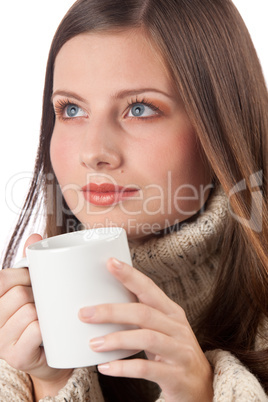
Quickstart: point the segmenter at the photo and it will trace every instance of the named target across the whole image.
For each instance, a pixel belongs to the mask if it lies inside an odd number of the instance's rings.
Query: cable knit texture
[[[182,224],[179,230],[158,237],[154,237],[148,240],[143,244],[130,247],[133,261],[133,266],[151,278],[169,297],[180,305],[185,311],[191,325],[210,301],[218,268],[220,248],[228,215],[228,201],[221,188],[214,190],[207,203],[205,210],[190,220]],[[220,350],[206,352],[206,356],[214,369],[214,402],[261,402],[268,401],[268,398],[255,376],[251,373],[232,355],[228,352]],[[87,401],[102,402],[103,398],[99,385],[95,366],[91,368],[79,368],[74,370],[73,374],[64,388],[54,397],[47,397],[41,400],[43,402],[48,401],[83,402]],[[32,383],[27,375],[8,366],[4,361],[0,361],[0,401],[14,401],[33,402],[33,394]],[[256,340],[256,348],[264,348],[266,344],[262,341]],[[163,394],[157,402],[165,402]]]
[[[268,399],[255,376],[250,373],[234,356],[227,352],[220,350],[212,351],[206,352],[206,356],[210,362],[214,367],[214,401],[227,402],[235,401],[244,402],[266,402]]]
[[[174,231],[160,238],[156,237],[152,238],[145,243],[131,248],[132,260],[134,266],[153,280],[170,298],[181,306],[185,311],[190,324],[199,316],[200,312],[211,300],[212,290],[217,272],[219,256],[219,248],[224,234],[224,230],[228,216],[228,201],[220,188],[208,201],[207,208],[190,222],[183,223],[179,231]]]
[[[68,402],[82,401],[89,402],[89,401],[104,402],[101,390],[99,385],[97,373],[96,369],[94,368],[87,368],[75,369],[72,375],[67,384],[59,393],[56,397],[47,397],[41,400],[43,402],[48,401],[59,402],[63,401]]]
[[[29,376],[23,372],[15,370],[2,360],[0,360],[0,401],[25,402],[33,402],[33,393],[32,384]]]

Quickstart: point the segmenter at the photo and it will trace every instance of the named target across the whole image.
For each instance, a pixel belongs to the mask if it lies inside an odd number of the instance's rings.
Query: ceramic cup
[[[93,352],[89,345],[90,339],[108,334],[117,331],[133,329],[130,325],[109,324],[89,324],[81,322],[78,317],[79,308],[109,303],[121,303],[136,302],[136,297],[122,286],[109,272],[106,267],[106,262],[111,256],[131,265],[131,259],[126,234],[123,228],[102,228],[75,232],[57,236],[42,240],[29,246],[26,250],[27,257],[15,264],[15,268],[28,267],[30,275],[34,298],[48,365],[55,368],[70,368],[90,366],[127,357],[135,353],[135,351],[118,350],[107,352]]]

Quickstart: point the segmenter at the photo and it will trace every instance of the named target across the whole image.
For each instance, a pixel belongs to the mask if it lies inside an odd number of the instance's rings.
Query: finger
[[[20,269],[16,269],[8,268],[10,269],[5,269],[0,271],[0,297],[1,297],[7,292],[14,287],[19,285],[24,286],[30,286],[31,284],[28,269],[24,268]]]
[[[12,316],[24,305],[29,303],[33,303],[34,301],[32,290],[31,286],[15,286],[2,296],[0,300],[0,328],[2,328],[10,318]]]
[[[156,356],[156,361],[163,361],[169,364],[173,364],[178,356],[181,360],[181,352],[185,345],[178,342],[173,338],[159,332],[145,329],[137,329],[139,330],[123,331],[116,332],[99,338],[95,338],[90,341],[90,345],[91,349],[97,352],[111,351],[120,349],[129,350],[143,350]]]
[[[45,362],[44,348],[39,347],[42,341],[39,323],[37,320],[33,321],[25,328],[20,337],[12,349],[10,353],[9,360],[10,356],[14,366],[19,370],[25,371],[29,372],[30,369]]]
[[[42,342],[41,330],[40,329],[39,322],[37,319],[32,321],[29,324],[22,333],[18,340],[16,344],[21,350],[24,350],[24,348],[28,348],[29,350],[29,345],[31,345],[31,349],[38,349],[40,346]]]
[[[41,240],[42,240],[42,236],[38,234],[33,234],[29,236],[25,243],[23,251],[23,255],[25,258],[26,254],[26,248],[32,244],[33,244]]]
[[[142,328],[154,330],[174,337],[181,333],[185,333],[185,326],[159,311],[140,303],[123,303],[121,304],[108,304],[82,308],[79,312],[79,317],[81,321],[89,323],[116,323],[134,325]]]
[[[98,370],[103,374],[116,377],[139,378],[145,379],[150,381],[155,382],[161,387],[162,383],[167,380],[177,378],[178,374],[173,366],[163,363],[140,359],[132,359],[128,360],[113,361],[109,363],[103,364],[98,366]]]
[[[37,320],[37,315],[34,303],[29,303],[22,306],[6,323],[1,330],[1,345],[0,349],[3,350],[4,346],[2,345],[5,344],[5,349],[7,349],[10,345],[13,346],[15,345],[29,324]]]
[[[177,314],[181,311],[183,315],[183,310],[174,302],[149,278],[141,272],[125,263],[119,261],[113,258],[108,260],[107,265],[108,270],[128,289],[135,294],[140,302],[152,307],[166,314]]]

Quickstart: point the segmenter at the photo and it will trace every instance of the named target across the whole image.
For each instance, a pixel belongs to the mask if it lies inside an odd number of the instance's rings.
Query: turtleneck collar
[[[214,189],[206,203],[204,210],[197,215],[195,220],[189,221],[182,224],[179,230],[171,232],[160,237],[155,236],[144,243],[136,246],[130,245],[133,265],[135,267],[148,276],[172,299],[182,306],[185,310],[189,320],[194,320],[195,316],[200,312],[200,305],[207,304],[211,290],[217,271],[219,259],[219,253],[224,231],[228,217],[228,200],[221,187]]]

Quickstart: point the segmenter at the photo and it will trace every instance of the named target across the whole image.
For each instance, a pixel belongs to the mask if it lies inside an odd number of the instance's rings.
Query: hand
[[[100,338],[92,339],[90,343],[93,350],[97,352],[124,349],[145,350],[148,360],[135,359],[115,361],[98,366],[99,371],[104,375],[146,379],[158,383],[164,395],[166,402],[191,402],[212,401],[213,397],[212,382],[212,370],[189,324],[182,308],[170,299],[155,284],[152,280],[137,270],[114,259],[110,259],[107,264],[108,270],[128,289],[136,295],[140,303],[98,305],[94,307],[85,307],[79,311],[79,316],[82,321],[88,323],[123,323],[137,325],[139,329],[127,331],[116,332]]]
[[[0,271],[0,358],[4,359],[9,365],[18,370],[21,370],[27,373],[32,377],[33,381],[37,383],[43,388],[42,381],[50,384],[50,389],[54,388],[54,392],[57,393],[62,378],[66,379],[67,371],[50,368],[47,364],[44,349],[41,345],[42,339],[34,302],[29,273],[27,268],[17,269],[10,268]],[[24,256],[26,247],[42,239],[40,235],[35,234],[29,237],[24,246]],[[54,383],[57,383],[56,391]]]

